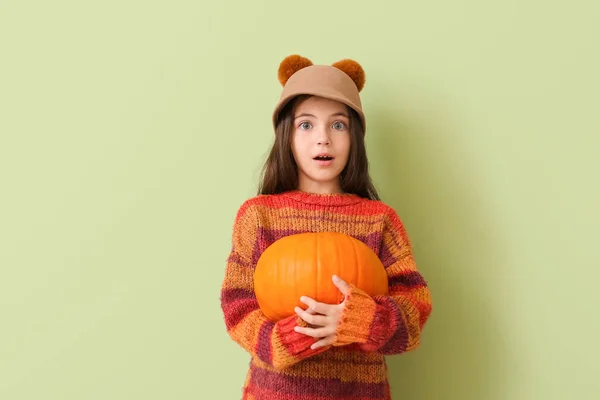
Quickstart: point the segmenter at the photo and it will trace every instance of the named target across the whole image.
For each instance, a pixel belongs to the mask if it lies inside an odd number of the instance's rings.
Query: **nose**
[[[322,128],[318,130],[317,137],[317,143],[320,145],[330,145],[331,143],[329,133],[326,128]]]

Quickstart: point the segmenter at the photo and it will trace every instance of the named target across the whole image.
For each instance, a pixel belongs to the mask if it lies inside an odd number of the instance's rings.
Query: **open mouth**
[[[312,159],[319,161],[329,161],[333,160],[333,158],[332,156],[324,155],[320,155],[315,157]]]

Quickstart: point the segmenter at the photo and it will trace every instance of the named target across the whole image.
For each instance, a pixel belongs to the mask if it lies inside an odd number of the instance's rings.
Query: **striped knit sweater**
[[[399,354],[416,348],[420,342],[421,331],[431,312],[431,302],[429,290],[423,278],[416,268],[409,240],[401,221],[393,209],[379,201],[368,200],[352,194],[314,194],[298,191],[292,191],[281,194],[257,196],[244,202],[236,216],[232,238],[232,249],[227,261],[225,277],[222,285],[221,302],[228,334],[251,355],[249,370],[243,388],[242,400],[323,400],[330,399],[391,400],[385,355]],[[314,350],[309,349],[316,339],[293,331],[296,325],[307,325],[295,315],[275,323],[268,320],[259,308],[253,288],[253,272],[261,253],[271,244],[280,238],[296,233],[336,231],[345,233],[362,241],[377,253],[388,273],[389,281],[389,296],[371,297],[352,285],[337,331],[335,343],[331,346]]]

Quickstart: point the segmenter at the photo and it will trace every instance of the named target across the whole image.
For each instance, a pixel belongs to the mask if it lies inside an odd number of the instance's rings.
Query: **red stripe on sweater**
[[[372,326],[373,331],[377,330],[388,331],[392,330],[395,332],[390,339],[383,345],[379,351],[383,354],[395,354],[405,351],[408,345],[409,336],[407,327],[402,316],[402,313],[397,304],[388,297],[383,297],[382,300],[378,297],[378,310],[387,309],[391,311],[387,314],[388,321],[379,321],[379,324]]]
[[[308,204],[293,199],[286,196],[260,196],[251,200],[251,204],[278,210],[284,208],[291,208],[302,211],[316,211],[322,209],[323,205]],[[365,199],[361,199],[358,203],[335,207],[335,213],[338,215],[342,215],[355,216],[359,215],[363,216],[382,215],[388,212],[388,207],[381,203]]]
[[[392,291],[397,290],[401,291],[405,290],[409,290],[419,286],[427,286],[426,282],[420,273],[416,271],[408,271],[408,272],[395,276],[389,279],[389,284],[392,288]]]
[[[258,400],[331,400],[332,397],[313,395],[309,398],[304,395],[296,395],[287,393],[283,393],[253,386],[249,386],[244,392],[244,396],[243,399],[248,399],[247,395],[251,395]],[[339,397],[339,399],[358,400],[391,400],[391,397],[389,393],[389,389],[386,389],[386,393],[385,397],[380,397],[376,398],[372,397]]]
[[[253,292],[242,289],[227,289],[222,292],[221,300],[223,311],[225,315],[226,327],[229,330],[236,326],[248,313],[259,308],[259,305]]]
[[[264,362],[268,364],[272,364],[272,351],[271,338],[275,325],[272,321],[267,321],[261,325],[260,330],[256,347],[256,351],[259,358]]]
[[[386,386],[385,382],[377,383],[355,382],[343,382],[337,379],[317,378],[296,376],[276,373],[260,368],[253,368],[251,372],[251,376],[249,384],[251,393],[262,400],[275,399],[322,399],[361,399],[376,400],[385,399],[386,391]],[[277,397],[267,397],[266,394],[274,395]]]
[[[257,263],[261,255],[267,248],[278,240],[287,236],[306,232],[306,231],[287,229],[274,229],[258,228],[258,244],[254,249],[252,257],[254,263]],[[381,245],[382,235],[380,232],[375,232],[367,235],[350,235],[354,238],[364,243],[376,253],[378,252]]]

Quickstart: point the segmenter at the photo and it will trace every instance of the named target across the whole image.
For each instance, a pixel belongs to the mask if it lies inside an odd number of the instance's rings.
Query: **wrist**
[[[354,343],[366,343],[368,340],[372,322],[376,309],[376,303],[368,294],[352,285],[351,290],[345,301],[345,305],[337,327],[335,335],[334,346],[342,346]]]

